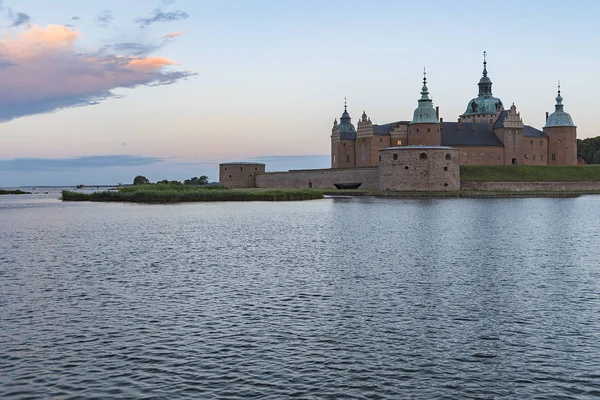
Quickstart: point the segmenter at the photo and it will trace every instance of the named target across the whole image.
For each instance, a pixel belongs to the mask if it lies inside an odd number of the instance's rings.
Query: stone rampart
[[[461,182],[461,190],[472,191],[510,191],[514,192],[525,191],[596,191],[600,190],[600,182],[561,182],[551,181],[513,182]]]
[[[312,188],[335,189],[334,183],[361,183],[359,189],[379,189],[379,171],[378,167],[364,167],[361,168],[325,169],[303,170],[293,170],[286,172],[281,172],[261,173],[256,176],[256,187],[261,188]]]

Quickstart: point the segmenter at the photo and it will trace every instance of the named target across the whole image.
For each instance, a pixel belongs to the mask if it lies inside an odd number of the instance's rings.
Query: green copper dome
[[[487,75],[487,69],[486,52],[484,52],[484,63],[483,75],[478,84],[479,88],[479,92],[478,97],[471,100],[468,105],[464,115],[491,114],[498,113],[504,110],[502,102],[500,99],[493,97],[492,92],[492,81]]]
[[[570,115],[563,110],[564,105],[562,103],[563,98],[560,93],[560,87],[559,85],[558,95],[556,98],[557,103],[555,106],[555,112],[549,115],[547,119],[546,123],[544,127],[553,127],[570,126],[574,127],[575,126]]]
[[[428,96],[429,94],[428,89],[426,85],[426,77],[424,76],[422,89],[421,94],[421,99],[418,100],[418,106],[415,110],[413,115],[413,119],[410,124],[419,123],[439,123],[436,113],[436,111],[433,106],[432,101]]]
[[[345,102],[344,108],[344,112],[340,118],[340,122],[337,126],[338,131],[341,139],[356,139],[356,130],[354,126],[351,122],[351,118],[347,110],[347,105]]]

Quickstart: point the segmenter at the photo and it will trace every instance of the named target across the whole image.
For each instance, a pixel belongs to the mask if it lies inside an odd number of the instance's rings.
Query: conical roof
[[[562,99],[559,83],[558,90],[558,95],[556,99],[555,111],[549,115],[546,121],[545,127],[575,126],[572,119],[570,115],[563,110],[564,106],[562,103],[563,97]]]

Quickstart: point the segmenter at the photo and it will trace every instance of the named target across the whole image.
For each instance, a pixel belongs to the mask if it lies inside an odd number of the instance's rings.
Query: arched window
[[[451,160],[451,156],[448,152],[448,154],[446,154],[445,159],[447,160]]]
[[[398,154],[395,154],[394,152],[393,156],[393,160],[397,160],[398,158]]]
[[[419,159],[420,158],[422,160],[426,160],[427,158],[427,154],[425,153],[420,153]]]

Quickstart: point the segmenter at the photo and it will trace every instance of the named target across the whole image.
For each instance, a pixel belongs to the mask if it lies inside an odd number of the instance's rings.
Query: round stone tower
[[[418,101],[418,107],[414,110],[413,119],[409,125],[408,134],[408,145],[413,146],[437,146],[441,145],[441,138],[440,125],[437,113],[433,106],[432,101],[429,97],[429,93],[426,83],[426,72],[424,71],[423,85],[421,93],[421,97]]]
[[[562,102],[563,98],[561,97],[560,84],[558,86],[558,95],[556,99],[555,111],[548,116],[543,131],[548,137],[548,165],[577,165],[577,151],[576,128],[570,115],[564,111]]]
[[[479,92],[478,96],[470,101],[464,114],[460,116],[462,120],[475,120],[476,123],[489,123],[490,120],[496,120],[500,114],[504,109],[502,102],[499,98],[493,97],[492,92],[492,82],[488,75],[487,69],[486,52],[484,52],[483,75],[478,84],[479,88]]]

